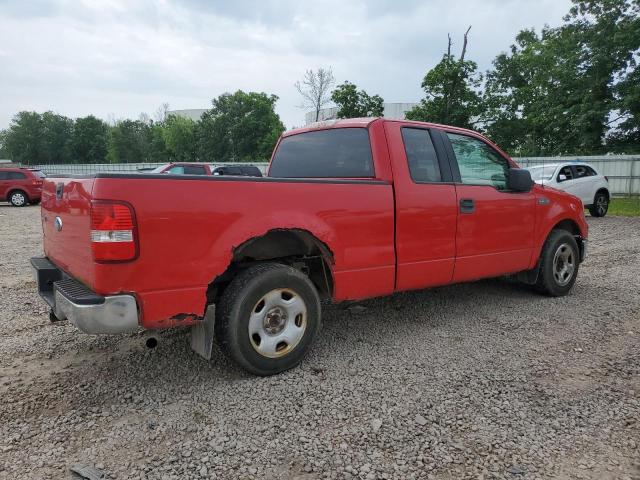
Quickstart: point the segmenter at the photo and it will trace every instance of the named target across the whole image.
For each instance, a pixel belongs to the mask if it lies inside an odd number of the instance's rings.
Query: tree
[[[173,115],[169,115],[163,125],[162,133],[167,152],[172,161],[181,161],[192,162],[196,160],[197,154],[197,138],[196,136],[197,126],[196,122],[191,119]]]
[[[44,153],[44,127],[41,115],[35,112],[22,111],[14,116],[4,136],[4,148],[6,155],[15,162],[26,164],[38,164],[43,162],[45,158]]]
[[[451,52],[452,42],[449,36],[447,52],[439,63],[426,74],[421,85],[425,92],[426,96],[417,106],[407,112],[406,119],[428,121],[469,128],[473,126],[482,110],[482,104],[481,97],[477,90],[480,86],[482,78],[476,73],[477,67],[476,63],[465,59],[468,42],[469,27],[463,36],[463,45],[460,57],[457,60]]]
[[[73,133],[74,123],[72,119],[55,113],[48,110],[41,115],[43,141],[42,146],[42,160],[38,163],[55,164],[72,163],[71,148],[71,140]]]
[[[509,53],[500,54],[494,61],[492,71],[488,72],[485,95],[486,107],[486,129],[488,134],[513,154],[524,155],[594,154],[610,151],[607,136],[613,125],[615,134],[609,136],[624,144],[624,130],[630,126],[624,119],[634,118],[625,100],[634,96],[626,87],[625,78],[632,78],[640,41],[639,4],[637,0],[573,1],[574,5],[562,26],[555,28],[544,28],[539,35],[530,30],[520,31]]]
[[[10,157],[13,161],[29,165],[42,164],[59,164],[72,162],[72,154],[71,143],[74,127],[74,120],[50,111],[42,113],[22,111],[15,115],[8,129],[4,132],[2,142],[3,156]]]
[[[106,123],[92,115],[85,117],[76,119],[71,144],[74,163],[102,163],[106,160],[108,140],[108,127]]]
[[[358,90],[356,86],[352,83],[346,81],[334,90],[331,95],[331,99],[338,105],[339,109],[337,114],[338,118],[379,117],[383,116],[384,110],[383,103],[383,99],[378,95],[369,96],[364,90]]]
[[[328,69],[320,68],[315,72],[312,70],[307,70],[302,82],[298,81],[294,84],[303,99],[302,108],[308,108],[313,110],[315,114],[315,122],[319,120],[320,109],[331,101],[330,94],[331,89],[335,83],[335,80],[330,66]]]
[[[110,129],[109,135],[108,156],[108,160],[112,163],[133,163],[154,161],[150,154],[151,149],[150,146],[150,126],[140,121],[126,120],[122,120]]]
[[[264,93],[250,92],[246,93],[240,90],[232,94],[226,93],[212,100],[212,108],[202,115],[198,130],[198,152],[201,160],[210,162],[233,161],[263,161],[268,159],[278,138],[284,130],[284,126],[274,109],[278,97]]]
[[[164,102],[160,105],[156,111],[154,116],[157,123],[163,123],[168,117],[169,103]]]

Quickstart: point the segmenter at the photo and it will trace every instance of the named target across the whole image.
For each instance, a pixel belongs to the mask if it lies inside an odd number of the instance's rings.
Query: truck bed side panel
[[[327,245],[333,254],[334,296],[336,300],[355,299],[390,294],[394,287],[394,219],[392,186],[384,182],[357,181],[346,183],[327,181],[262,181],[254,179],[238,179],[157,177],[153,178],[129,176],[96,179],[92,198],[102,200],[117,199],[133,204],[138,222],[140,257],[132,263],[95,265],[95,274],[89,285],[97,292],[103,294],[132,291],[138,295],[142,309],[143,325],[147,328],[166,327],[204,314],[207,286],[228,267],[235,247],[252,238],[261,236],[271,230],[292,228],[307,230]]]

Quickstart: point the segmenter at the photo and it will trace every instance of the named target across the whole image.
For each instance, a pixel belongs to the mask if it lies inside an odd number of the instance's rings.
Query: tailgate
[[[60,268],[90,287],[94,276],[94,264],[92,258],[90,238],[90,216],[91,194],[95,178],[65,178],[47,177],[44,182],[42,194],[42,210],[43,244],[45,255]]]

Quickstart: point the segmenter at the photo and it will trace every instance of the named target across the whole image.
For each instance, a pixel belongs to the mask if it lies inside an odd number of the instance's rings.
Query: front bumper
[[[114,334],[134,331],[138,329],[138,312],[136,300],[132,295],[124,295],[102,296],[95,293],[61,270],[46,257],[33,257],[30,262],[34,270],[39,294],[50,305],[55,316],[61,320],[67,319],[83,332],[91,334]]]

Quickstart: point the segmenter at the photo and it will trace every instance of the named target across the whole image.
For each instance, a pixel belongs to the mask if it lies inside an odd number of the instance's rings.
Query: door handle
[[[475,203],[473,199],[461,199],[460,202],[460,212],[463,213],[474,213],[475,211]]]

